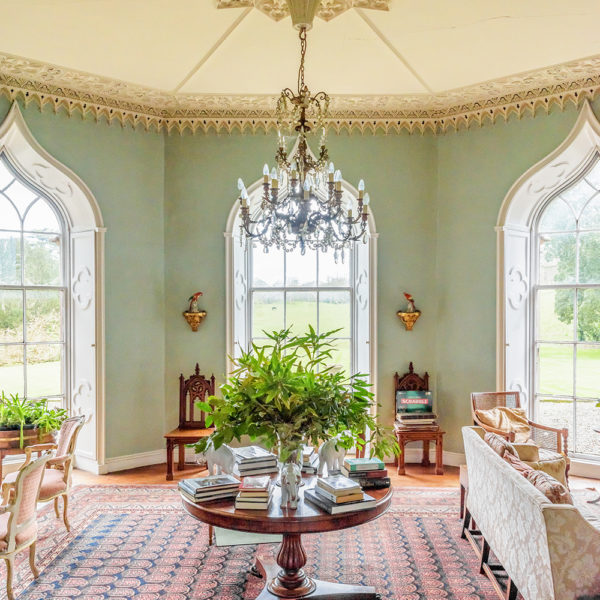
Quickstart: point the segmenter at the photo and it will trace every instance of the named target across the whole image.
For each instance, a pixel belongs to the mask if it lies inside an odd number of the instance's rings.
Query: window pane
[[[23,294],[21,290],[0,290],[0,342],[23,342]],[[1,387],[1,378],[0,380],[0,389]]]
[[[7,395],[14,394],[24,395],[24,377],[23,354],[23,345],[8,345],[6,346],[0,346],[0,390],[3,390]]]
[[[545,234],[540,236],[540,271],[539,278],[541,284],[564,283],[570,283],[575,281],[576,262],[575,243],[576,238],[575,234],[563,234],[553,235]]]
[[[252,295],[252,337],[264,337],[263,331],[270,333],[273,331],[278,331],[284,328],[284,296],[283,292],[262,292],[255,291]]]
[[[541,394],[560,395],[573,396],[573,346],[569,345],[545,344],[539,344],[537,360],[539,382],[538,389]]]
[[[572,231],[576,229],[576,221],[572,210],[562,199],[556,198],[544,209],[542,217],[540,221],[539,228],[539,232],[568,231]]]
[[[591,229],[595,228],[600,229],[600,196],[597,195],[594,199],[592,199],[584,209],[578,226],[583,229]]]
[[[538,399],[538,410],[536,419],[540,424],[556,428],[568,428],[569,432],[568,443],[570,451],[574,448],[573,407],[573,402],[568,400],[563,400],[543,397]]]
[[[578,400],[576,403],[576,423],[577,427],[575,443],[575,451],[579,453],[600,456],[600,434],[594,430],[600,430],[600,408],[596,407],[596,401],[586,401]]]
[[[7,230],[14,230],[21,231],[21,222],[18,213],[8,199],[1,195],[0,196],[0,229]]]
[[[560,197],[566,201],[572,208],[577,218],[579,217],[582,208],[587,202],[597,191],[584,179],[582,179],[561,193]]]
[[[61,240],[60,236],[53,234],[24,234],[25,261],[25,280],[26,284],[37,285],[60,285],[62,280],[61,275]]]
[[[588,233],[581,233],[579,239],[580,248],[579,265],[579,281],[583,283],[600,283],[600,232],[590,232]]]
[[[23,218],[28,207],[37,196],[37,195],[17,180],[15,180],[4,192],[11,200],[16,207],[20,214],[21,218]]]
[[[283,251],[272,248],[265,254],[262,244],[254,244],[252,251],[252,263],[253,285],[260,287],[282,287],[284,284],[284,264]]]
[[[40,345],[27,345],[27,393],[28,397],[37,397],[49,395],[58,395],[62,394],[62,344]]]
[[[600,289],[592,289],[578,290],[577,294],[578,302],[578,322],[577,335],[579,341],[595,341],[600,342]]]
[[[48,202],[42,199],[38,199],[29,209],[27,212],[24,223],[23,228],[28,231],[53,232],[60,233],[61,229],[56,215],[48,203]]]
[[[32,290],[26,292],[26,308],[27,342],[42,341],[62,341],[63,337],[62,324],[62,310],[63,296],[62,292],[50,290],[46,291],[40,290]]]
[[[319,286],[337,287],[340,286],[349,286],[350,272],[350,259],[347,255],[344,261],[339,257],[336,264],[333,250],[326,253],[320,252],[318,257],[319,265]]]
[[[288,292],[286,298],[286,327],[291,328],[293,335],[302,335],[308,331],[309,323],[317,332],[317,296],[316,292]]]
[[[350,322],[351,318],[350,301],[350,291],[336,291],[334,292],[320,292],[319,297],[319,333],[325,333],[335,329],[342,328],[338,333],[334,334],[337,337],[350,337]]]
[[[0,232],[0,285],[21,285],[21,256],[20,233]]]
[[[331,359],[326,362],[327,365],[336,366],[340,366],[347,375],[351,375],[351,361],[350,340],[345,339],[338,339],[334,340],[331,340],[333,347],[331,354]]]
[[[596,398],[600,399],[600,347],[589,346],[585,345],[579,345],[577,349],[576,362],[576,396],[581,397]],[[598,440],[600,445],[600,436]]]
[[[574,339],[574,329],[573,325],[574,311],[574,290],[571,289],[561,290],[538,290],[538,296],[537,319],[537,337],[540,340],[551,341],[569,341]]]
[[[286,286],[309,287],[316,286],[316,252],[311,250],[306,250],[306,254],[302,255],[300,249],[285,253],[286,261]]]

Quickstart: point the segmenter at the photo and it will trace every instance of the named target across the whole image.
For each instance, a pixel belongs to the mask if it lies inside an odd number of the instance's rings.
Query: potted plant
[[[58,430],[68,415],[66,410],[59,408],[48,408],[48,400],[29,401],[16,394],[11,394],[8,398],[2,390],[0,396],[0,443],[4,448],[17,447],[22,448],[27,445],[41,441],[45,441],[44,437]],[[15,431],[19,431],[19,436],[15,437]],[[28,431],[27,436],[24,431]]]
[[[380,458],[400,451],[397,443],[389,431],[384,430],[370,411],[373,404],[373,395],[363,374],[349,375],[337,367],[331,366],[333,346],[328,339],[339,330],[318,334],[309,325],[309,331],[302,336],[291,335],[289,329],[269,334],[264,332],[272,342],[260,347],[253,344],[250,350],[233,359],[235,369],[226,383],[221,386],[222,397],[211,396],[204,402],[197,403],[198,407],[207,413],[206,424],[216,426],[215,433],[195,444],[196,453],[204,452],[211,444],[216,448],[247,435],[252,440],[260,439],[268,449],[277,449],[281,463],[296,461],[304,444],[316,445],[335,436],[343,448],[360,447],[369,442],[371,453]]]

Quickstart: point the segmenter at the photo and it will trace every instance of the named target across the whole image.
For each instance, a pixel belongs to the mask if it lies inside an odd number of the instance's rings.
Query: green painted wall
[[[165,141],[165,201],[166,361],[166,414],[168,426],[175,426],[177,419],[177,379],[182,370],[187,376],[197,361],[205,373],[213,373],[221,383],[225,370],[225,232],[227,218],[236,198],[236,181],[241,176],[248,185],[260,177],[264,162],[272,163],[277,138],[266,135],[169,135]],[[330,136],[328,144],[331,158],[343,171],[344,178],[357,185],[359,178],[364,178],[372,199],[372,207],[379,235],[379,275],[378,279],[379,313],[378,335],[379,365],[379,398],[390,424],[393,418],[392,380],[395,370],[406,370],[410,359],[418,366],[434,371],[431,341],[435,326],[431,319],[423,319],[411,334],[406,332],[394,313],[404,305],[402,291],[410,291],[426,315],[435,311],[435,300],[432,293],[435,261],[435,137],[402,136]],[[198,332],[193,334],[181,315],[189,296],[196,290],[203,290],[202,306],[209,314]]]
[[[42,111],[33,103],[23,109],[24,117],[35,138],[51,154],[79,175],[91,190],[99,204],[107,231],[105,240],[106,322],[106,454],[107,458],[153,450],[160,447],[164,424],[164,234],[163,208],[164,188],[164,138],[161,134],[143,132],[95,121],[46,110]],[[0,102],[0,119],[4,119],[10,104],[3,98]]]
[[[23,110],[26,121],[42,146],[77,173],[91,189],[99,203],[106,226],[106,442],[108,458],[163,448],[162,433],[177,422],[177,379],[180,372],[190,373],[195,362],[222,382],[225,368],[225,243],[223,234],[236,194],[237,176],[250,183],[260,176],[263,162],[272,162],[276,138],[267,135],[159,134],[58,114],[31,105]],[[418,371],[429,370],[447,437],[446,450],[461,451],[460,426],[469,422],[469,392],[495,387],[495,305],[496,239],[494,228],[501,203],[514,180],[563,141],[576,119],[576,110],[569,110],[435,137],[428,135],[330,135],[329,144],[331,157],[351,184],[364,177],[371,196],[378,234],[378,397],[387,423],[393,416],[392,380],[395,370],[403,371],[411,359]],[[209,313],[199,332],[193,334],[181,315],[192,292],[203,290],[202,305]],[[411,333],[405,331],[394,313],[404,305],[402,291],[412,292],[423,315]],[[0,99],[0,119],[8,112],[8,102]]]
[[[445,449],[462,452],[460,427],[470,422],[470,392],[495,390],[496,383],[496,224],[501,204],[513,183],[528,169],[556,148],[565,138],[576,120],[577,112],[571,109],[548,115],[540,115],[456,133],[449,133],[437,138],[438,161],[437,202],[438,207],[436,285],[437,313],[432,316],[436,323],[433,341],[436,348],[436,369],[435,386],[442,423],[448,433]]]

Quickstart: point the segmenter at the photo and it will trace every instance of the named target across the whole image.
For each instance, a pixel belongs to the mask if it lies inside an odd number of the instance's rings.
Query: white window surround
[[[77,175],[43,149],[28,129],[17,102],[13,102],[10,111],[0,126],[0,153],[4,154],[20,177],[43,195],[50,198],[60,212],[67,227],[69,265],[64,277],[69,287],[67,314],[69,319],[68,367],[69,379],[65,389],[68,405],[72,414],[84,414],[89,416],[79,437],[76,457],[77,467],[97,473],[105,472],[104,425],[105,421],[104,408],[104,229],[100,209],[90,190]]]
[[[600,124],[586,100],[573,128],[565,140],[551,153],[532,167],[515,182],[504,199],[500,210],[496,228],[497,236],[497,353],[496,386],[498,390],[519,390],[528,409],[532,412],[533,366],[533,304],[531,291],[534,280],[535,257],[533,245],[535,236],[535,225],[541,212],[550,200],[581,177],[600,154]],[[572,474],[600,478],[600,464],[574,458],[571,469]]]
[[[377,370],[377,236],[372,209],[368,217],[369,235],[366,244],[358,243],[362,248],[357,249],[351,276],[355,277],[355,287],[354,302],[362,304],[363,310],[354,310],[354,334],[357,338],[355,347],[366,343],[368,351],[363,358],[359,356],[355,358],[355,364],[358,371],[363,372],[368,369],[372,390],[376,395]],[[234,356],[238,345],[245,345],[247,310],[248,284],[246,252],[244,246],[240,245],[239,230],[239,200],[235,200],[229,215],[225,231],[226,255],[226,331],[227,375],[233,370],[229,357]],[[251,198],[262,188],[262,178],[247,188]],[[354,197],[358,197],[358,190],[343,180],[342,188]],[[365,282],[364,290],[361,286],[361,280]],[[363,319],[359,316],[362,311]]]

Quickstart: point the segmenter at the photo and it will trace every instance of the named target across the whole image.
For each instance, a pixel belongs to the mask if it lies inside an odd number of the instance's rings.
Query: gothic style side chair
[[[185,450],[186,444],[196,443],[203,437],[208,437],[215,429],[205,427],[205,415],[203,411],[199,411],[195,406],[196,401],[204,401],[207,396],[214,395],[215,391],[215,378],[213,374],[209,379],[200,374],[199,366],[197,362],[194,373],[187,379],[181,374],[179,380],[180,385],[179,402],[179,426],[165,435],[167,454],[167,481],[173,480],[173,455],[175,446],[179,447],[178,470],[183,470],[185,463]]]
[[[85,416],[76,416],[65,420],[61,427],[56,444],[42,444],[32,445],[25,448],[26,460],[21,470],[31,462],[32,452],[55,451],[54,455],[49,458],[44,474],[39,495],[39,502],[48,502],[53,500],[56,517],[60,519],[59,506],[59,498],[63,497],[63,521],[67,531],[71,530],[67,515],[68,503],[68,497],[71,487],[71,478],[75,448],[78,435],[85,422]],[[3,500],[7,500],[13,492],[14,484],[19,472],[8,474],[2,483]]]
[[[15,475],[14,490],[9,502],[0,506],[0,557],[6,562],[7,570],[6,588],[8,600],[14,600],[12,585],[14,566],[14,557],[19,552],[29,547],[29,559],[30,567],[35,578],[40,574],[35,565],[35,550],[38,530],[36,508],[42,480],[49,456],[43,456],[21,468]]]

